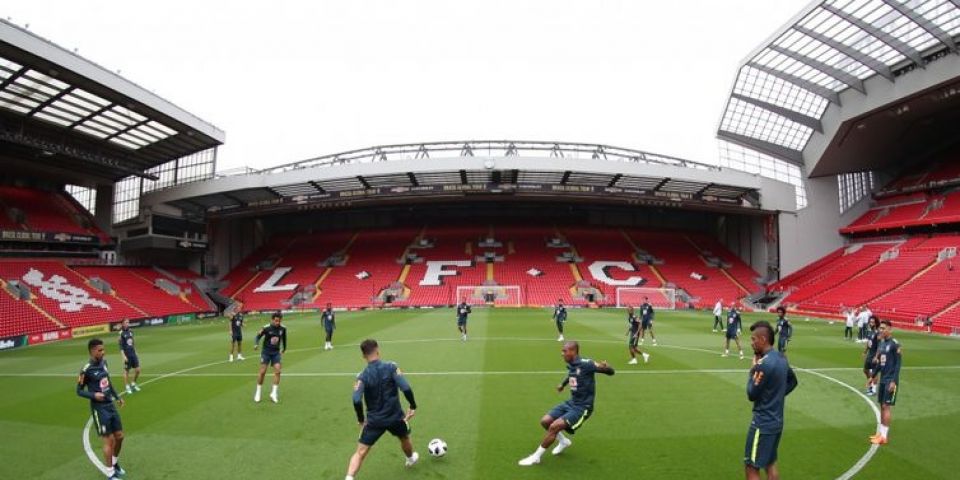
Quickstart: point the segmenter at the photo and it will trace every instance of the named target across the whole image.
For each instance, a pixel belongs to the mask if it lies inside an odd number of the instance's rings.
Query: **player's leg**
[[[403,420],[388,428],[391,434],[397,437],[400,443],[401,449],[405,457],[405,467],[411,467],[416,464],[419,458],[418,453],[414,451],[411,438],[411,429],[407,421]]]
[[[741,344],[739,340],[739,337],[735,337],[734,340],[738,349],[739,353],[740,359],[744,358],[743,350]]]
[[[564,339],[564,328],[563,321],[558,318],[556,321],[556,326],[559,334],[558,341],[563,341]]]
[[[348,480],[352,480],[361,467],[363,462],[370,450],[370,446],[358,443],[356,451],[354,453],[351,457],[348,468],[346,479]]]
[[[245,359],[242,354],[242,337],[238,337],[235,339],[236,349],[236,358],[239,360],[243,360]]]
[[[650,334],[653,341],[653,345],[656,346],[657,344],[657,340],[655,334],[654,327],[653,329],[652,323],[649,328]]]
[[[129,372],[130,368],[129,359],[127,358],[124,362],[123,374],[123,378],[125,387],[126,394],[133,394],[132,388],[130,384],[129,377]]]
[[[265,356],[261,355],[261,362],[259,368],[255,394],[254,399],[255,402],[259,402],[261,398],[261,394],[262,386],[264,379],[267,367]]]
[[[724,353],[721,355],[725,357],[729,355],[729,348],[730,338],[728,334],[726,337],[725,335],[724,349]]]
[[[278,390],[280,382],[281,372],[281,363],[282,362],[278,361],[273,364],[274,374],[274,378],[271,391],[270,398],[274,403],[278,403]]]
[[[114,468],[116,474],[121,475],[125,475],[125,470],[119,465],[119,458],[121,451],[124,438],[124,434],[122,430],[117,430],[113,435],[114,444],[112,457],[110,465]]]
[[[139,365],[139,362],[137,362],[137,365],[134,370],[133,383],[134,388],[138,391],[140,390],[138,384],[137,386],[137,382],[141,373],[141,369]]]
[[[104,459],[104,463],[108,468],[108,475],[113,475],[113,461],[115,440],[113,434],[111,433],[100,436],[103,444],[102,451]]]

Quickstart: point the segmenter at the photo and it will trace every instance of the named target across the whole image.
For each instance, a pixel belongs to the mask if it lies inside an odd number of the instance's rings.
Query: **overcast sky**
[[[2,15],[44,37],[122,75],[226,131],[226,145],[220,149],[219,168],[270,166],[341,151],[383,144],[475,139],[505,139],[584,142],[639,149],[712,163],[716,161],[715,129],[739,62],[809,2],[805,0],[625,1],[590,0],[434,1],[272,1],[268,2],[31,0],[5,4]]]

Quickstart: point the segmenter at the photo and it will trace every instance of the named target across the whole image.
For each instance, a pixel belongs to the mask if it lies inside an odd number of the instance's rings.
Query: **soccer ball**
[[[436,438],[431,440],[428,444],[427,449],[431,456],[437,457],[441,457],[445,455],[447,451],[447,445],[442,439]]]

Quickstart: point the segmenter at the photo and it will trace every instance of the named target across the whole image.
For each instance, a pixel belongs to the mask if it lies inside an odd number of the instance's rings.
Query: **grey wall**
[[[847,225],[868,210],[870,197],[867,196],[842,215],[839,214],[838,184],[835,176],[805,180],[808,206],[794,214],[785,212],[780,214],[779,222],[780,234],[781,278],[843,246],[845,240],[838,232],[839,228]]]

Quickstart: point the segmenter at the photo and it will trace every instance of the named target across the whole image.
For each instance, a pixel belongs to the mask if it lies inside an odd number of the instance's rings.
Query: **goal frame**
[[[657,308],[669,310],[676,310],[677,306],[677,290],[673,288],[641,287],[616,287],[616,308],[626,308],[623,298],[627,293],[636,293],[638,301],[630,303],[635,306],[639,306],[641,302],[639,300],[642,296],[647,296],[652,299],[651,304]],[[657,301],[658,297],[663,299],[663,301]]]
[[[523,299],[523,291],[520,285],[461,285],[456,287],[453,303],[457,305],[466,297],[468,305],[475,306],[493,305],[499,307],[520,307],[524,306]],[[491,303],[486,301],[483,294],[488,291],[497,295],[498,299]],[[512,297],[517,300],[512,303],[502,303],[498,297],[503,296],[508,299]],[[514,295],[510,296],[509,292],[514,292]]]

